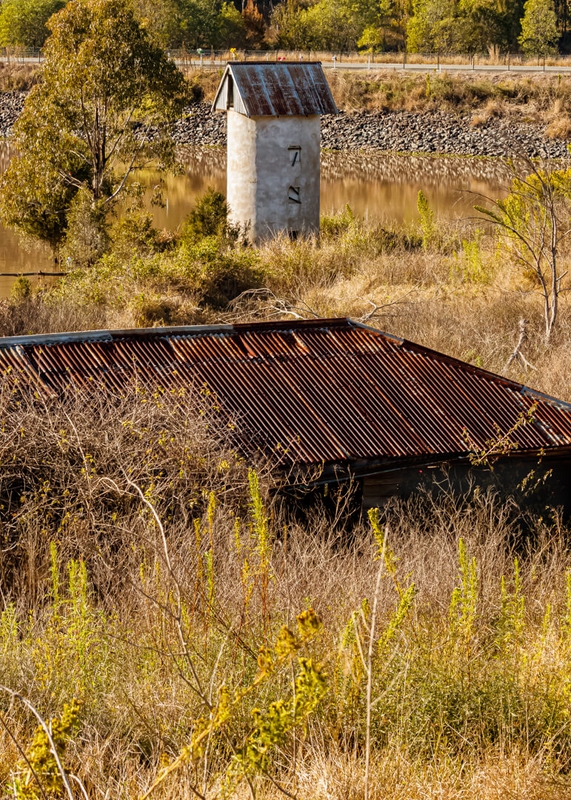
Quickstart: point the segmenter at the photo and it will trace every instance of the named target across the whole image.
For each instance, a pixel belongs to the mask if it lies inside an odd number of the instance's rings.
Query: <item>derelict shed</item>
[[[293,239],[300,235],[318,233],[320,204],[320,114],[337,114],[337,109],[320,63],[286,62],[234,62],[227,65],[213,104],[213,110],[227,111],[227,198],[232,222],[241,226],[248,238],[256,242],[286,231]]]
[[[465,433],[478,451],[502,434],[508,433],[514,448],[503,454],[494,471],[520,481],[534,468],[552,472],[544,486],[548,502],[571,504],[571,405],[447,356],[344,318],[343,319],[107,331],[0,338],[0,370],[4,384],[61,398],[71,391],[124,393],[129,386],[170,391],[183,403],[185,395],[206,386],[227,419],[239,421],[240,448],[246,455],[256,449],[268,454],[278,453],[289,466],[319,467],[317,484],[356,479],[361,483],[365,506],[377,505],[390,495],[406,495],[447,467],[455,486],[460,489],[471,466]],[[513,426],[534,407],[533,417],[526,425]]]

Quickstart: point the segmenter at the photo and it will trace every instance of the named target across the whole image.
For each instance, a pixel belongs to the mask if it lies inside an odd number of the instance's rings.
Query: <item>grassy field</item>
[[[519,122],[532,122],[544,124],[547,137],[568,139],[571,134],[571,78],[565,75],[547,74],[534,74],[530,75],[498,73],[489,75],[462,73],[407,74],[384,69],[380,66],[367,72],[357,73],[340,69],[326,72],[338,109],[349,113],[359,111],[407,111],[421,113],[427,111],[443,111],[470,116],[472,126],[482,125],[492,118],[502,118]],[[205,101],[213,101],[220,78],[220,72],[191,69],[186,71],[189,82],[197,88]]]
[[[430,798],[562,798],[571,797],[571,551],[568,532],[556,508],[536,517],[490,494],[391,503],[373,520],[349,518],[350,497],[341,494],[302,517],[274,496],[277,474],[268,461],[246,465],[204,407],[174,407],[160,396],[130,395],[111,409],[101,401],[74,397],[67,406],[5,392],[0,395],[2,421],[0,493],[2,610],[0,618],[0,780],[7,795],[37,798],[65,796],[66,790],[27,700],[53,728],[65,768],[82,782],[89,797],[163,797],[296,797],[300,800]],[[114,225],[109,252],[100,259],[84,248],[85,266],[48,288],[37,290],[21,279],[1,309],[0,330],[5,334],[86,328],[348,315],[571,400],[570,309],[565,291],[552,337],[547,344],[536,277],[518,265],[511,245],[482,223],[442,223],[420,202],[417,224],[391,228],[357,219],[349,210],[323,221],[321,242],[275,239],[256,250],[242,245],[230,231],[196,215],[176,236],[155,230],[139,210]],[[523,317],[528,320],[525,359],[507,367]],[[570,260],[566,242],[559,253],[562,273]],[[80,798],[78,782],[69,787]]]
[[[0,537],[0,784],[4,795],[25,798],[95,798],[155,798],[292,797],[302,800],[495,800],[517,797],[558,800],[571,797],[571,552],[569,532],[556,508],[535,516],[492,494],[394,501],[368,520],[349,515],[351,496],[340,493],[302,515],[275,496],[278,474],[271,462],[244,463],[206,406],[166,402],[161,395],[130,394],[111,407],[99,398],[72,397],[67,404],[12,393],[0,389]],[[348,315],[571,401],[571,310],[567,294],[571,253],[565,236],[558,245],[558,269],[562,279],[557,321],[547,341],[539,276],[521,262],[514,240],[496,235],[484,220],[443,222],[420,200],[417,223],[398,227],[357,219],[350,209],[323,220],[320,241],[277,238],[257,249],[244,245],[219,214],[196,214],[176,233],[155,230],[148,215],[136,208],[110,227],[107,253],[94,251],[89,235],[68,242],[60,263],[76,265],[70,275],[43,288],[20,278],[0,309],[2,335],[68,330]],[[70,780],[67,788],[34,709],[47,725]],[[569,192],[557,182],[559,215],[566,219]],[[521,319],[527,320],[520,359],[507,364],[521,333]],[[357,92],[359,78],[348,78],[335,92]],[[557,102],[546,82],[542,109]],[[449,107],[469,108],[466,94]],[[522,216],[543,228],[544,216]]]
[[[494,117],[546,124],[546,136],[568,139],[571,135],[571,78],[565,75],[549,74],[519,74],[493,73],[488,75],[463,73],[407,74],[384,69],[379,65],[366,72],[357,73],[340,69],[326,72],[337,106],[345,112],[382,110],[419,112],[439,110],[469,115],[475,127]],[[38,78],[39,70],[36,65],[16,64],[0,64],[0,91],[28,90]],[[223,70],[202,70],[198,68],[185,68],[185,73],[193,89],[191,96],[196,100],[212,102]]]
[[[490,495],[390,504],[372,524],[346,525],[346,497],[339,496],[334,521],[317,505],[303,522],[270,499],[273,470],[264,462],[249,470],[196,408],[174,411],[171,403],[138,395],[110,409],[78,397],[66,409],[50,403],[39,416],[37,403],[2,396],[2,499],[12,503],[3,509],[2,610],[0,617],[0,679],[3,686],[18,692],[53,725],[65,769],[81,780],[89,797],[140,797],[154,785],[154,797],[293,796],[305,800],[379,798],[563,798],[571,792],[566,776],[571,758],[571,549],[557,513],[535,520]],[[41,797],[32,766],[51,797],[65,796],[62,784],[28,706],[1,690],[0,775],[6,795]]]
[[[494,116],[518,121],[540,122],[547,125],[546,136],[568,138],[570,128],[569,115],[571,108],[571,81],[566,76],[552,75],[508,75],[500,73],[494,75],[446,74],[420,74],[406,75],[389,71],[365,74],[337,71],[327,74],[337,103],[343,110],[382,110],[387,111],[404,110],[416,112],[439,110],[470,115],[473,126],[479,126]]]

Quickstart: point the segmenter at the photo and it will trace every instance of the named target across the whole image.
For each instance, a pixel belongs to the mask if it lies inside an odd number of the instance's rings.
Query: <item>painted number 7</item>
[[[288,149],[290,154],[291,166],[299,165],[301,160],[301,146],[290,146]]]

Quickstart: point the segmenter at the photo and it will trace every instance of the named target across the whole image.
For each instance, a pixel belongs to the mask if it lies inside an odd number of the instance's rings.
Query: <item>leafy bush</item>
[[[184,274],[188,276],[198,301],[216,308],[223,308],[243,291],[261,286],[263,282],[264,272],[257,251],[243,248],[231,248],[221,249],[218,238],[209,237],[204,239],[194,246],[188,244],[183,240],[176,259],[176,263]]]
[[[176,235],[168,231],[159,231],[154,227],[152,215],[138,208],[135,208],[122,215],[111,228],[110,234],[113,254],[117,257],[129,260],[135,255],[144,257],[173,248],[177,241]]]
[[[193,209],[182,226],[181,237],[182,242],[188,244],[194,244],[204,237],[225,236],[228,231],[228,224],[227,220],[228,208],[225,196],[220,192],[210,188],[197,200]]]
[[[67,228],[65,238],[60,255],[63,262],[69,268],[88,268],[101,258],[109,246],[109,235],[105,210],[102,204],[95,201],[90,193],[80,189],[71,202],[67,215]]]

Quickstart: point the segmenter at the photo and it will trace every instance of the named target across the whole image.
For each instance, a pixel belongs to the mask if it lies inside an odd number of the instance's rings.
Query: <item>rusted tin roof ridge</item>
[[[123,338],[141,339],[149,337],[189,334],[195,333],[201,335],[232,332],[234,326],[230,324],[211,325],[173,326],[168,327],[140,328],[109,330],[97,330],[43,334],[24,335],[5,337],[0,337],[0,349],[29,345],[33,346],[80,342],[96,342],[111,341]]]
[[[279,66],[285,66],[290,65],[301,66],[317,65],[322,66],[323,62],[319,61],[305,60],[301,62],[298,60],[289,59],[291,60],[273,61],[263,60],[233,61],[226,61],[227,66],[238,67],[258,66],[271,67],[276,65]]]
[[[306,116],[314,115],[337,114],[338,110],[320,62],[288,62],[228,62],[212,105],[213,111],[226,111],[230,109],[250,117]],[[233,81],[231,102],[228,86]]]
[[[571,448],[571,405],[466,363],[347,318],[340,318],[82,332],[0,338],[0,373],[4,382],[21,390],[28,387],[53,397],[72,391],[122,393],[130,386],[176,393],[187,398],[206,385],[227,419],[239,421],[246,449],[261,446],[270,452],[286,453],[291,462],[311,464],[383,459],[435,458],[468,453],[466,431],[475,450],[486,450],[501,432],[517,445],[519,455]],[[521,426],[521,418],[536,404],[532,421]]]
[[[16,345],[48,345],[60,343],[110,341],[127,337],[132,339],[162,336],[193,335],[203,336],[218,333],[276,330],[286,331],[301,328],[318,328],[322,329],[352,326],[361,327],[376,334],[400,342],[405,342],[401,338],[364,325],[349,318],[326,318],[272,322],[260,322],[206,325],[166,326],[147,328],[118,329],[77,331],[43,334],[32,334],[4,337],[0,337],[0,348],[12,347]]]

